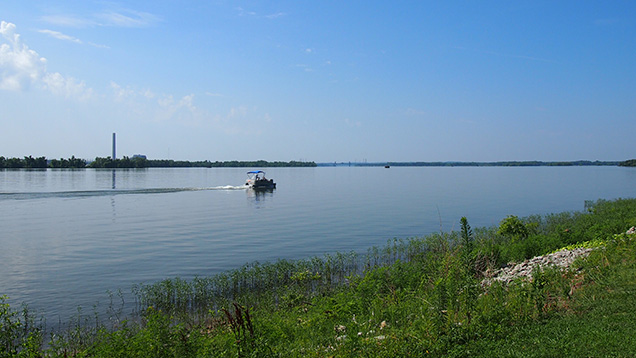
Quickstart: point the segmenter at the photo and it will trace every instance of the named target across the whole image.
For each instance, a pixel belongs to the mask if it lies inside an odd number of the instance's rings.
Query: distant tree
[[[134,168],[146,168],[148,165],[148,161],[145,157],[141,157],[137,156],[138,157],[133,157],[131,161],[133,165]]]
[[[46,157],[42,156],[43,157],[39,157],[35,158],[33,168],[47,168],[48,164]]]
[[[6,162],[6,168],[22,168],[24,167],[24,163],[21,159],[17,158],[9,158]]]
[[[23,160],[22,159],[22,163],[21,167],[26,168],[46,168],[47,166],[47,161],[45,157],[40,157],[34,158],[31,156],[25,156]]]
[[[88,166],[88,167],[93,168],[116,168],[116,164],[110,156],[105,158],[100,157],[96,157],[94,161],[91,162]]]
[[[76,158],[73,155],[72,157],[67,159],[61,158],[59,160],[55,159],[52,159],[49,164],[49,167],[54,168],[85,168],[86,166],[86,162],[84,159]]]
[[[26,168],[34,168],[35,163],[35,159],[31,156],[26,157],[25,155],[23,163],[23,167]]]
[[[71,168],[85,168],[86,166],[86,160],[79,158],[75,158],[74,155],[68,160],[69,166]]]
[[[619,163],[619,166],[630,167],[636,167],[636,159],[631,159]]]
[[[140,157],[130,158],[125,156],[120,159],[115,159],[114,161],[111,157],[101,158],[103,157],[98,157],[87,166],[90,168],[143,168],[147,167],[147,159]]]

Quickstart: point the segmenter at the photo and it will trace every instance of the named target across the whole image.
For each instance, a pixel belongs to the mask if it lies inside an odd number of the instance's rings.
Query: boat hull
[[[251,185],[250,187],[255,190],[262,190],[275,189],[276,187],[276,183],[270,182],[268,181],[264,183],[258,183],[258,182]]]

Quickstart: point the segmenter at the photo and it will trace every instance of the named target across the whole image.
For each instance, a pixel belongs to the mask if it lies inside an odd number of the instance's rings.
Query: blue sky
[[[636,157],[636,2],[628,1],[210,1],[9,1],[0,4],[0,156],[93,157],[110,155],[112,132],[118,133],[118,156],[142,153],[153,159],[206,160],[231,160],[390,161],[623,160]]]

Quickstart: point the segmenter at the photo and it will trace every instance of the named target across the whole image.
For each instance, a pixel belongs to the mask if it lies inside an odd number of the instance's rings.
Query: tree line
[[[193,162],[187,161],[161,160],[148,160],[148,167],[205,167],[209,168],[218,167],[315,167],[318,165],[314,162],[290,161],[289,162],[279,161],[272,161],[272,162],[263,160],[251,161],[218,161],[212,162],[207,160],[203,161],[197,161]]]
[[[636,159],[631,159],[619,163],[619,166],[630,167],[636,167]]]
[[[203,167],[207,168],[222,167],[316,167],[316,162],[288,161],[290,162],[276,161],[270,162],[262,160],[252,161],[218,161],[212,162],[208,160],[202,161],[179,161],[163,159],[155,160],[150,160],[144,157],[136,156],[131,158],[126,156],[121,158],[113,159],[110,157],[97,157],[91,162],[73,156],[67,159],[62,158],[47,160],[45,156],[39,157],[26,156],[23,158],[6,158],[0,155],[0,169],[18,169],[22,168],[33,169],[58,168],[140,168],[163,167]]]
[[[272,162],[263,160],[251,161],[217,161],[213,162],[208,160],[200,161],[178,161],[167,159],[148,159],[141,157],[135,157],[131,158],[125,157],[113,160],[109,157],[105,158],[98,157],[92,162],[88,166],[92,168],[146,168],[159,167],[163,168],[186,167],[220,168],[223,167],[316,167],[316,162],[309,162],[291,161],[287,162],[281,161],[274,161]]]
[[[26,156],[23,158],[5,158],[4,156],[0,156],[0,169],[17,169],[21,168],[34,169],[57,168],[85,168],[87,164],[86,160],[73,157],[65,159],[66,158],[47,160],[45,156],[39,157]]]
[[[527,167],[550,166],[616,166],[626,162],[610,161],[595,161],[579,160],[577,161],[559,161],[555,162],[535,161],[510,161],[488,162],[393,162],[371,163],[350,163],[351,166],[388,166],[431,167],[516,167]],[[336,163],[332,164],[323,164],[326,166],[337,165]]]

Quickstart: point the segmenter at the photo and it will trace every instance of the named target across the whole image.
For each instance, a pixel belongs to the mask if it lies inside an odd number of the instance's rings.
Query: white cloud
[[[117,101],[122,101],[135,96],[135,92],[132,90],[128,88],[124,88],[114,82],[110,82],[110,86],[113,91],[114,99]]]
[[[309,65],[305,64],[296,64],[295,67],[303,69],[306,72],[313,72],[314,70]]]
[[[160,17],[150,13],[123,8],[109,9],[99,12],[85,15],[67,14],[46,15],[41,17],[44,22],[55,25],[60,26],[77,28],[94,27],[98,26],[113,27],[139,28],[151,26],[161,21]]]
[[[162,122],[175,120],[182,123],[198,125],[201,118],[205,116],[194,104],[195,100],[194,94],[185,95],[179,99],[175,99],[174,95],[166,94],[157,94],[148,89],[142,90],[136,90],[128,86],[124,87],[114,82],[110,82],[110,87],[112,91],[114,101],[125,105],[128,112],[135,113],[140,117],[153,121]]]
[[[99,24],[105,26],[126,27],[145,27],[150,26],[160,21],[160,18],[155,15],[146,12],[142,12],[128,9],[121,9],[117,11],[108,10],[94,15],[96,19],[101,20]]]
[[[72,78],[66,78],[58,73],[47,72],[46,59],[21,42],[20,35],[16,33],[16,25],[3,21],[0,24],[0,32],[2,43],[0,43],[0,89],[4,90],[17,91],[26,90],[33,86],[37,88],[48,90],[57,95],[63,95],[67,97],[73,97],[81,99],[86,99],[92,95],[92,90],[86,87],[82,81],[78,81]]]
[[[227,118],[229,119],[233,119],[241,117],[244,117],[247,113],[247,108],[243,106],[238,106],[240,107],[235,107],[231,108],[228,114]]]
[[[166,95],[159,99],[158,99],[157,103],[162,107],[165,109],[174,108],[174,99],[172,95]]]
[[[41,33],[42,33],[54,38],[61,40],[68,41],[80,44],[82,44],[82,41],[74,37],[67,35],[63,34],[63,33],[51,30],[44,29],[42,30],[37,31]]]
[[[0,24],[0,35],[2,35],[2,42],[0,45],[0,89],[17,91],[28,87],[38,79],[45,71],[46,63],[46,59],[39,57],[37,53],[29,49],[26,45],[22,45],[20,39],[20,35],[15,32],[16,28],[14,24],[3,21]]]
[[[281,17],[288,15],[287,14],[283,12],[278,12],[268,15],[264,16],[269,19],[275,19]]]
[[[191,95],[184,96],[181,100],[180,102],[180,106],[188,107],[187,108],[192,110],[196,110],[196,108],[193,103],[194,101],[194,94],[189,94]]]
[[[146,90],[142,92],[142,95],[147,98],[150,99],[154,98],[155,96],[155,95],[151,90],[147,89]]]
[[[110,49],[110,46],[105,45],[101,44],[97,44],[92,42],[86,42],[90,45],[98,48]]]
[[[240,16],[244,16],[246,15],[251,16],[255,16],[257,15],[256,12],[250,11],[245,11],[242,7],[238,7],[234,9],[238,12],[239,17]]]
[[[190,94],[182,97],[176,101],[172,95],[162,95],[155,101],[158,106],[155,110],[154,119],[160,121],[175,121],[185,125],[197,127],[201,125],[207,115],[199,111],[197,107],[194,104],[194,94]]]
[[[270,114],[260,114],[246,106],[241,105],[227,108],[226,113],[211,113],[196,106],[197,98],[193,93],[179,97],[168,94],[158,94],[148,90],[138,90],[112,82],[110,86],[113,98],[119,110],[131,119],[136,121],[140,120],[149,123],[162,123],[162,125],[174,125],[193,128],[200,130],[210,130],[231,135],[259,135],[263,126],[272,121]],[[216,95],[212,93],[205,93],[206,97]]]
[[[62,95],[68,98],[77,98],[83,100],[90,98],[93,94],[93,89],[87,88],[83,81],[78,81],[73,78],[64,78],[61,74],[57,73],[46,73],[42,79],[42,81],[45,85],[46,88],[54,94],[58,95]]]
[[[81,28],[93,26],[97,25],[96,21],[90,19],[84,18],[74,15],[45,15],[40,18],[45,22],[54,25],[66,27]]]
[[[72,36],[68,35],[65,34],[57,31],[45,29],[42,29],[37,31],[41,33],[49,36],[53,38],[65,41],[68,41],[79,44],[83,44],[85,43],[81,40]],[[98,48],[105,48],[107,49],[111,47],[105,45],[93,43],[94,42],[87,42],[87,44]]]
[[[287,13],[281,12],[277,12],[265,15],[260,14],[254,11],[248,11],[241,7],[236,7],[235,9],[238,14],[238,16],[251,16],[259,19],[263,18],[267,19],[272,20],[283,17],[287,15]]]

